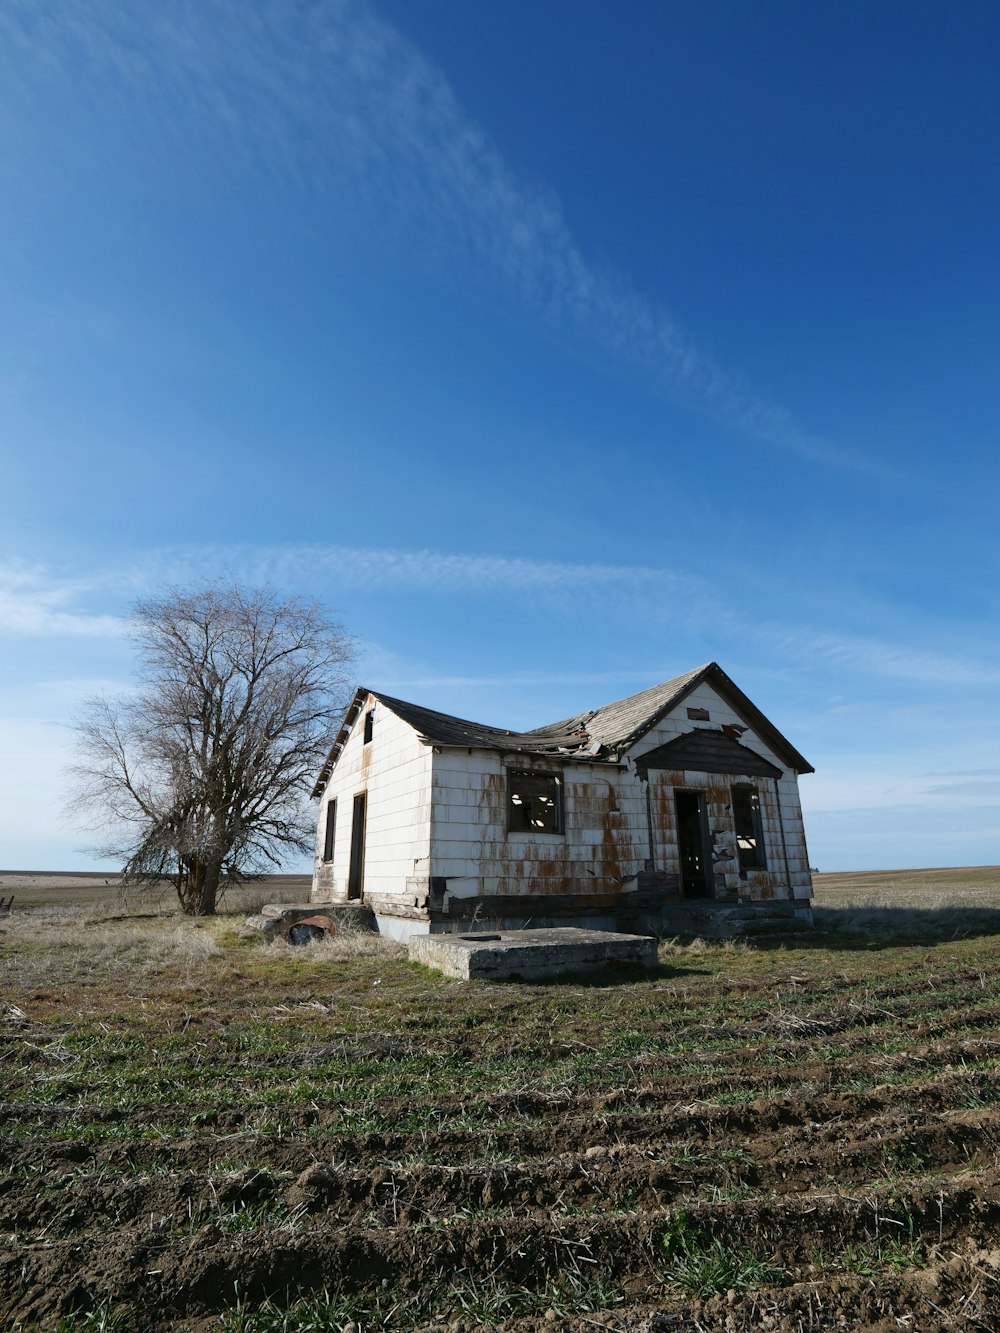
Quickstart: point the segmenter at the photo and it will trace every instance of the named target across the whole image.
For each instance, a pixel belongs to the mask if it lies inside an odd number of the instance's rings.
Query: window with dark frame
[[[514,832],[537,832],[560,834],[564,831],[563,790],[562,778],[558,775],[524,771],[510,770],[508,774],[508,830]]]
[[[334,858],[336,820],[336,801],[331,799],[326,808],[326,818],[324,838],[323,862],[331,862]]]
[[[702,707],[687,707],[687,716],[689,720],[702,721],[710,721],[710,716],[709,711]]]
[[[370,743],[373,737],[374,717],[374,710],[370,710],[365,714],[364,729],[364,744]]]
[[[740,875],[744,875],[749,870],[766,868],[759,797],[756,788],[749,784],[738,784],[731,788],[733,812],[738,850]]]

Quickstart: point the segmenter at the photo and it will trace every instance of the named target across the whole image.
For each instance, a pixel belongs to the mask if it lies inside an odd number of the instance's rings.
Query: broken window
[[[710,721],[709,711],[701,707],[687,707],[687,716],[689,720],[702,721]]]
[[[739,784],[732,787],[732,805],[738,849],[740,873],[744,876],[747,870],[766,868],[758,791],[751,784]]]
[[[323,860],[325,862],[331,862],[334,857],[336,812],[336,801],[331,799],[326,808],[326,822],[325,826]]]
[[[508,830],[516,831],[563,833],[563,786],[561,777],[551,774],[517,771],[509,771],[508,776]]]
[[[374,710],[371,710],[366,713],[364,725],[364,744],[369,744],[372,740],[373,736],[374,716]]]

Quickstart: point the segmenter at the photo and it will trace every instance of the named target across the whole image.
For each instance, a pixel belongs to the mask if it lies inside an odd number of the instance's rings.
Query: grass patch
[[[783,1268],[749,1248],[736,1248],[717,1238],[710,1237],[694,1221],[689,1213],[682,1211],[672,1217],[660,1239],[663,1260],[662,1275],[666,1283],[700,1299],[730,1291],[745,1291],[779,1284],[787,1277]]]

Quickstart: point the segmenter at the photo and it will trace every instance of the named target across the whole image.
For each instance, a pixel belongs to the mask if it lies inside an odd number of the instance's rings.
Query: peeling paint
[[[516,757],[517,771],[559,776],[561,783],[564,831],[508,831],[508,767],[514,761],[498,750],[440,745],[420,736],[376,695],[368,695],[349,729],[329,777],[328,795],[338,795],[337,856],[350,850],[350,796],[360,788],[369,791],[369,823],[380,832],[369,840],[366,859],[366,896],[388,904],[397,899],[413,914],[428,916],[427,893],[440,908],[453,881],[455,901],[578,898],[595,905],[637,892],[641,880],[642,892],[676,898],[679,872],[676,791],[700,791],[709,827],[704,863],[713,871],[716,897],[727,902],[809,897],[810,885],[795,772],[787,771],[777,780],[759,775],[755,780],[767,870],[739,875],[736,845],[732,784],[746,783],[748,775],[643,767],[640,756],[657,751],[661,761],[683,752],[669,743],[691,733],[688,717],[667,715],[642,737],[639,757],[616,755],[604,764],[551,756]],[[687,702],[708,709],[715,734],[721,726],[740,727],[743,744],[771,762],[774,752],[704,685]],[[316,861],[313,894],[317,901],[337,901],[347,889],[343,866]],[[373,741],[362,745],[363,715],[373,705],[378,711]],[[705,742],[697,753],[702,760],[728,758],[724,745]],[[782,815],[789,856],[782,856]]]

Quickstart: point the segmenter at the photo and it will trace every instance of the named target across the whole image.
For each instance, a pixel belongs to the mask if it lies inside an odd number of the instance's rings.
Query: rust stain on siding
[[[489,812],[490,822],[503,829],[506,823],[506,778],[504,773],[488,773],[482,775],[480,789],[483,802]]]

